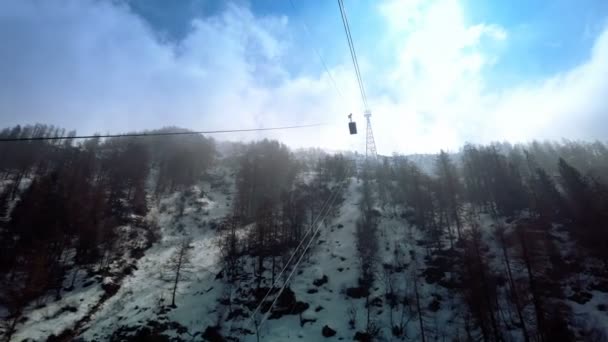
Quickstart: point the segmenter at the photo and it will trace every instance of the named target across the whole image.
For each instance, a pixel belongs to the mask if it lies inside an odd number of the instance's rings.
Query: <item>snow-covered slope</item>
[[[354,238],[355,222],[359,215],[359,202],[358,184],[353,179],[350,183],[344,196],[346,200],[340,207],[338,217],[328,224],[321,227],[319,236],[310,252],[310,257],[303,260],[299,267],[299,271],[292,280],[290,288],[293,290],[298,301],[302,301],[309,304],[309,308],[302,313],[301,317],[297,315],[287,315],[280,318],[267,320],[260,329],[261,339],[265,341],[285,341],[298,338],[307,341],[314,341],[322,338],[321,333],[323,326],[327,325],[337,331],[336,338],[342,337],[348,339],[352,338],[347,327],[348,323],[344,318],[350,303],[343,291],[348,287],[354,286],[357,282],[358,270]],[[315,280],[322,280],[325,275],[328,281],[320,286],[314,284]],[[256,341],[256,336],[250,335],[243,341]],[[362,303],[355,303],[360,312]],[[302,324],[302,320],[309,321]]]
[[[63,294],[61,299],[37,308],[30,306],[23,315],[27,318],[14,335],[13,340],[43,340],[52,335],[57,335],[77,325],[77,332],[86,340],[106,340],[121,326],[141,326],[160,319],[180,323],[172,325],[175,329],[168,329],[167,334],[178,330],[187,334],[193,331],[200,331],[200,327],[214,324],[209,312],[214,310],[221,286],[214,283],[217,267],[216,231],[212,227],[231,209],[231,194],[234,190],[229,178],[223,186],[212,188],[208,182],[202,182],[186,193],[177,192],[163,198],[152,206],[145,220],[158,225],[160,239],[137,260],[126,257],[111,268],[118,270],[128,269],[124,277],[100,279],[88,279],[84,272],[79,273],[74,283],[74,289]],[[183,238],[192,238],[192,268],[190,277],[180,282],[178,289],[177,308],[164,313],[162,308],[170,303],[170,283],[162,279],[165,263]],[[103,286],[114,285],[119,289],[111,296],[105,299]],[[133,246],[137,246],[137,239],[129,233],[134,227],[123,227],[125,238],[133,239]],[[219,169],[216,177],[225,176],[225,170]],[[71,275],[65,282],[71,281]],[[184,213],[179,213],[181,206]],[[125,255],[132,251],[126,250]]]
[[[321,224],[320,233],[288,285],[298,301],[308,305],[304,312],[268,319],[255,334],[256,327],[249,316],[251,309],[239,315],[229,315],[223,301],[228,290],[231,300],[237,296],[221,274],[218,222],[231,212],[234,181],[221,166],[212,172],[214,181],[204,181],[185,192],[176,192],[153,203],[145,220],[158,226],[158,239],[137,258],[125,250],[125,257],[114,265],[115,275],[104,279],[91,279],[83,272],[75,276],[73,289],[63,293],[61,298],[37,309],[33,303],[23,315],[27,318],[12,338],[16,341],[39,340],[73,329],[67,340],[77,336],[86,341],[120,340],[146,328],[174,340],[201,341],[208,327],[214,327],[224,338],[242,341],[286,341],[352,340],[364,331],[375,330],[376,341],[411,340],[428,340],[466,340],[468,332],[463,331],[471,319],[461,294],[449,287],[453,277],[450,267],[457,261],[446,250],[438,254],[425,241],[425,233],[402,217],[403,208],[376,208],[378,215],[378,261],[375,265],[375,280],[369,297],[357,295],[360,269],[356,238],[356,223],[360,216],[361,184],[355,177],[349,180],[336,216]],[[574,315],[581,320],[581,326],[608,327],[606,312],[608,295],[600,290],[593,290],[588,300],[567,300]],[[191,239],[191,266],[189,274],[178,284],[175,307],[170,306],[172,284],[163,278],[167,261],[186,237]],[[590,275],[570,280],[565,295],[572,299],[597,280]],[[497,273],[503,270],[499,247],[488,239],[488,263]],[[503,221],[483,214],[479,218],[486,240],[496,223],[510,226]],[[122,234],[133,237],[133,249],[145,241],[135,226],[122,228]],[[564,259],[570,258],[573,248],[567,236],[562,236],[561,252]],[[506,340],[522,340],[516,324],[509,324]],[[249,293],[255,286],[255,279],[249,279],[239,283],[244,293]],[[113,286],[117,290],[108,296],[107,288]],[[302,180],[311,180],[315,175],[307,174]],[[249,303],[244,301],[238,304],[246,308]],[[521,275],[525,272],[521,269],[513,271]],[[262,287],[270,286],[267,278]],[[72,279],[67,277],[66,288]],[[512,323],[513,318],[503,318]],[[557,227],[552,234],[559,234]]]

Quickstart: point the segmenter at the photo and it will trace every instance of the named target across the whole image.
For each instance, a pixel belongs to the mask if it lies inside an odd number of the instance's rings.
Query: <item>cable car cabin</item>
[[[351,135],[357,134],[357,131],[356,122],[349,122],[349,130]]]
[[[352,113],[348,115],[349,120],[350,118],[349,126],[349,130],[351,135],[357,134],[356,122],[353,122],[352,119]]]

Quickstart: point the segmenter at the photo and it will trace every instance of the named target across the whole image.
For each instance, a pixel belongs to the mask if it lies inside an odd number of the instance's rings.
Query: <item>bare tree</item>
[[[222,224],[222,234],[218,240],[218,245],[220,252],[221,260],[223,264],[223,271],[226,277],[228,283],[233,283],[239,275],[240,267],[240,261],[239,259],[241,247],[241,242],[239,237],[236,232],[236,230],[238,223],[236,216],[232,216],[225,219]]]
[[[418,317],[420,332],[420,339],[422,342],[426,342],[425,333],[424,314],[421,303],[420,298],[418,278],[418,266],[415,251],[411,250],[410,255],[412,261],[411,276],[412,280],[415,299],[416,312],[418,313]]]
[[[524,341],[528,342],[530,338],[527,331],[526,325],[526,321],[523,314],[523,307],[520,299],[518,293],[517,287],[513,276],[512,271],[511,263],[508,251],[508,247],[507,242],[505,236],[505,229],[506,229],[503,225],[499,225],[496,229],[494,233],[500,247],[502,251],[503,256],[503,260],[507,273],[510,292],[511,298],[514,303],[517,313],[518,318],[522,331]]]
[[[165,279],[172,281],[172,299],[171,306],[175,308],[175,298],[178,286],[180,281],[187,279],[192,271],[190,247],[191,242],[191,238],[184,238],[179,244],[165,265],[166,270],[171,276]]]

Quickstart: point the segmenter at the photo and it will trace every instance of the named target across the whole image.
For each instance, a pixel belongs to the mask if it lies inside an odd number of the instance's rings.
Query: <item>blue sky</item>
[[[362,109],[336,1],[270,0],[245,1],[75,0],[36,1],[7,0],[0,3],[0,55],[0,125],[47,122],[85,133],[125,131],[175,125],[199,130],[325,122],[334,124],[314,131],[239,134],[221,137],[237,141],[267,137],[281,139],[293,146],[318,146],[336,149],[361,149],[363,136],[347,136],[345,115],[352,111],[362,126]],[[603,0],[507,1],[457,0],[345,0],[353,35],[370,104],[380,152],[433,152],[441,148],[456,149],[466,141],[483,143],[495,140],[526,141],[533,139],[608,139],[608,105],[601,100],[608,89],[608,2]],[[334,87],[315,53],[315,48],[322,54],[341,94]]]
[[[543,0],[483,1],[468,0],[464,5],[471,21],[484,21],[491,22],[506,28],[511,33],[508,48],[504,51],[500,61],[496,66],[496,78],[511,78],[515,81],[530,78],[546,77],[552,74],[575,66],[589,58],[591,48],[595,39],[606,26],[608,11],[608,2],[601,0],[583,0],[579,1],[565,0],[547,1]]]
[[[511,33],[507,48],[503,50],[500,59],[489,72],[493,87],[506,87],[517,81],[533,78],[541,78],[577,65],[588,58],[595,38],[607,24],[608,12],[608,1],[598,0],[584,0],[580,1],[564,0],[547,1],[543,0],[484,1],[478,0],[467,0],[461,2],[466,12],[466,18],[470,23],[485,22],[493,23],[506,29]],[[285,62],[291,72],[322,72],[321,65],[317,63],[305,63],[315,56],[312,45],[323,51],[323,55],[331,65],[336,63],[348,52],[336,1],[293,1],[293,7],[289,1],[258,0],[235,2],[251,9],[254,14],[262,16],[286,16],[290,22],[293,44],[301,45],[294,48],[293,54],[300,53],[303,57],[292,56]],[[128,2],[134,12],[140,15],[158,32],[178,41],[188,34],[191,20],[215,15],[226,9],[226,1],[190,0],[171,2],[160,0],[133,0]],[[378,1],[359,0],[348,2],[352,28],[360,49],[373,48],[379,36],[384,34],[383,18],[377,12]],[[313,37],[307,36],[303,23],[312,31]]]

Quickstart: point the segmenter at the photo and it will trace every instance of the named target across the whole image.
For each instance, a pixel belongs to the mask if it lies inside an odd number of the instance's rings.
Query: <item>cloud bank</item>
[[[189,34],[179,42],[162,40],[143,19],[122,3],[98,1],[15,1],[0,4],[0,125],[5,126],[20,123],[44,122],[78,130],[82,133],[138,130],[173,125],[199,130],[260,127],[327,122],[333,125],[296,131],[237,134],[217,138],[233,139],[278,138],[293,146],[317,146],[334,149],[362,149],[364,134],[347,135],[346,116],[350,111],[358,115],[359,131],[365,130],[351,66],[345,49],[343,62],[329,67],[344,96],[340,97],[321,67],[317,74],[293,75],[284,65],[299,49],[293,33],[297,29],[286,16],[258,16],[245,5],[230,4],[221,13],[191,21]],[[485,142],[496,140],[523,141],[533,139],[608,139],[608,103],[602,99],[608,92],[608,29],[597,37],[589,59],[570,70],[503,89],[490,89],[485,76],[488,69],[500,61],[500,51],[509,47],[508,29],[489,23],[467,24],[460,2],[453,0],[431,1],[386,1],[379,4],[376,15],[382,16],[386,24],[379,44],[391,58],[390,63],[375,63],[374,54],[359,46],[358,51],[370,102],[378,150],[383,154],[395,152],[432,152],[441,148],[456,149],[466,141]]]

